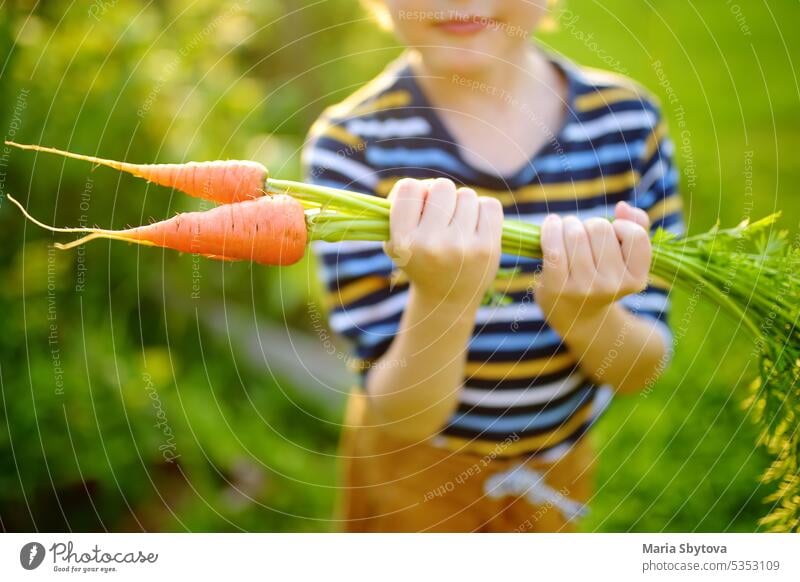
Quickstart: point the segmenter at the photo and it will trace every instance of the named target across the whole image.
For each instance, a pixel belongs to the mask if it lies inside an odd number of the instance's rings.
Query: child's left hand
[[[646,212],[621,201],[615,207],[614,222],[601,218],[592,218],[582,222],[574,216],[560,217],[554,214],[548,215],[542,225],[541,238],[544,264],[536,292],[536,299],[549,322],[554,319],[565,322],[598,314],[617,300],[627,295],[640,292],[647,284],[652,251],[649,235],[649,219]]]

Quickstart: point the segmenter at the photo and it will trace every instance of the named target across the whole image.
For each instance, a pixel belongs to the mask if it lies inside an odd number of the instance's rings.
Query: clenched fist
[[[390,239],[385,245],[386,252],[405,272],[416,292],[431,301],[461,308],[479,305],[484,295],[494,280],[499,266],[503,220],[503,211],[498,199],[478,196],[471,188],[457,188],[451,180],[439,178],[432,180],[402,179],[396,183],[389,196],[391,202],[390,223]]]
[[[572,318],[591,317],[622,297],[639,292],[646,287],[652,252],[648,231],[649,219],[645,212],[621,201],[615,208],[615,220],[611,222],[602,218],[592,218],[582,222],[574,216],[560,217],[551,213],[543,222],[541,236],[544,264],[536,294],[537,301],[548,319],[555,317],[564,320],[559,314],[567,315]]]

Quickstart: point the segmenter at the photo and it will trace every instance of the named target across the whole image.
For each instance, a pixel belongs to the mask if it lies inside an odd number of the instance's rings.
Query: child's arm
[[[475,315],[485,293],[495,278],[499,264],[503,215],[502,207],[496,199],[478,197],[473,190],[466,188],[457,189],[451,181],[443,179],[428,181],[405,179],[398,182],[391,193],[390,239],[385,250],[405,272],[410,280],[409,300],[402,317],[399,331],[387,352],[373,364],[367,375],[366,388],[371,407],[386,429],[409,438],[427,438],[440,430],[457,406],[457,395],[463,381],[468,341],[473,330]]]
[[[603,219],[591,219],[582,224],[576,217],[561,218],[551,214],[542,226],[542,243],[544,266],[536,296],[550,325],[558,332],[579,360],[583,371],[596,380],[610,383],[623,393],[638,390],[658,376],[667,348],[661,334],[656,332],[652,322],[628,312],[616,301],[626,295],[637,293],[646,287],[651,255],[651,246],[647,231],[649,220],[645,212],[620,202],[615,209],[616,220],[612,223]]]

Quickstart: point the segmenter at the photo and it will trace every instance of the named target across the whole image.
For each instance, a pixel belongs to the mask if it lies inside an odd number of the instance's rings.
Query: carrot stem
[[[322,206],[328,206],[344,210],[358,210],[367,211],[380,216],[388,217],[390,205],[388,200],[374,196],[333,188],[280,179],[269,178],[265,181],[267,188],[288,194],[297,199],[318,203]]]

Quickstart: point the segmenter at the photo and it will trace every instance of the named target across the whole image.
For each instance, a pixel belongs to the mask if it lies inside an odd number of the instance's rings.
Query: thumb
[[[624,201],[619,201],[615,207],[615,217],[618,219],[622,219],[631,221],[639,225],[647,231],[649,231],[650,225],[650,221],[647,213],[643,210],[632,206],[628,203]]]
[[[410,245],[405,242],[399,244],[395,241],[391,240],[383,243],[384,252],[390,257],[397,267],[402,268],[407,266],[411,258],[412,253]]]

